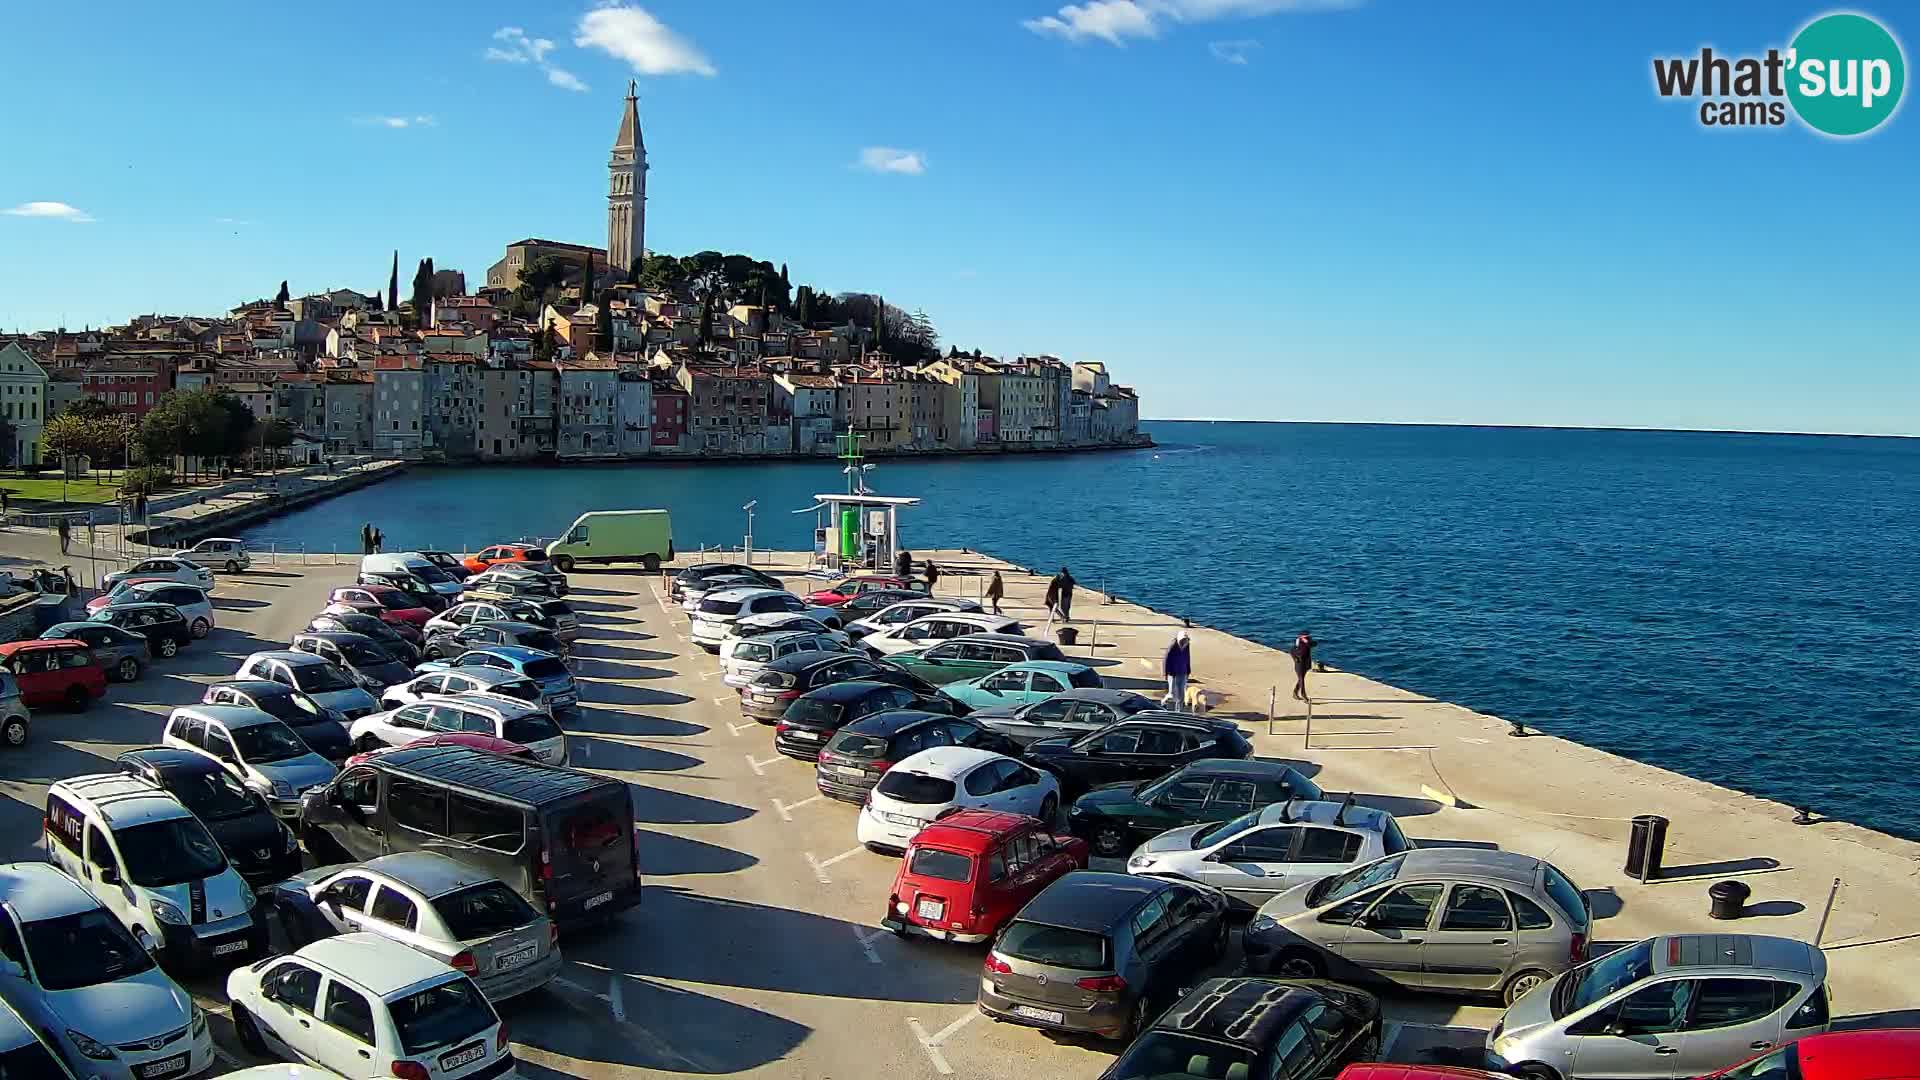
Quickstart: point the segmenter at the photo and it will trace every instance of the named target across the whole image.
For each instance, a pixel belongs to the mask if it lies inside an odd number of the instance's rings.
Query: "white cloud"
[[[431,115],[376,115],[356,118],[355,123],[363,125],[378,126],[393,129],[405,129],[413,127],[427,127],[436,126],[437,120]]]
[[[547,67],[546,72],[548,79],[551,84],[567,90],[579,92],[587,92],[590,87],[569,71],[555,67]]]
[[[246,219],[231,217],[216,217],[213,221],[217,224],[236,226],[250,226],[257,225],[258,222],[250,219]]]
[[[1195,23],[1327,10],[1356,6],[1365,0],[1090,0],[1083,4],[1067,4],[1053,14],[1022,21],[1022,26],[1035,33],[1077,42],[1095,38],[1120,47],[1128,38],[1149,39],[1158,37],[1166,23]],[[1227,62],[1243,63],[1244,59]]]
[[[88,223],[96,221],[91,215],[67,203],[55,201],[30,201],[12,207],[0,212],[10,216],[55,219],[78,223]]]
[[[861,150],[857,162],[857,166],[868,171],[908,175],[921,175],[927,170],[923,152],[887,147],[868,147]]]
[[[577,47],[598,49],[629,64],[636,72],[647,75],[694,74],[713,77],[717,73],[708,57],[695,45],[678,35],[642,7],[613,1],[601,4],[581,17],[573,40]]]
[[[548,58],[557,46],[551,39],[530,37],[522,27],[509,26],[497,29],[491,37],[502,44],[487,47],[482,55],[488,61],[522,65],[532,64],[544,72],[550,84],[570,91],[585,92],[590,88],[571,72],[548,63]]]
[[[1215,58],[1232,65],[1244,66],[1249,64],[1251,54],[1262,47],[1261,42],[1253,39],[1238,39],[1232,40],[1211,42],[1208,47],[1210,52]]]

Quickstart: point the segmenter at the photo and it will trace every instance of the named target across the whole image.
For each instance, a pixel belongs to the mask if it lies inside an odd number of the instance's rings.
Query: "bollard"
[[[1303,739],[1303,750],[1310,747],[1313,716],[1313,703],[1310,699],[1306,699],[1306,718],[1305,731]],[[1277,688],[1273,691],[1277,694]]]
[[[1632,818],[1625,873],[1642,883],[1660,877],[1664,846],[1669,820],[1658,815],[1640,815]]]
[[[1267,732],[1270,737],[1275,734],[1274,727],[1276,720],[1277,696],[1277,687],[1270,687]]]
[[[1744,913],[1744,905],[1751,892],[1750,887],[1740,881],[1723,881],[1710,886],[1708,891],[1710,899],[1710,917],[1716,920],[1728,920],[1740,918]]]

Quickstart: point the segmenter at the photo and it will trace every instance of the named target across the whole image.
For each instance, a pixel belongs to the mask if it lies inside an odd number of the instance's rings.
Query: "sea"
[[[1064,564],[1084,584],[1275,647],[1310,629],[1332,665],[1705,780],[1911,838],[1920,838],[1920,647],[1920,440],[1738,433],[1233,422],[1147,422],[1156,448],[1098,453],[878,461],[865,475],[870,491],[922,500],[901,515],[902,541],[913,550],[971,547],[1050,574]],[[757,549],[806,550],[813,540],[812,494],[847,490],[838,462],[424,468],[258,526],[246,539],[288,550],[356,552],[363,522],[384,530],[386,548],[474,549],[499,540],[556,535],[586,509],[668,507],[679,549],[741,545],[749,520]]]

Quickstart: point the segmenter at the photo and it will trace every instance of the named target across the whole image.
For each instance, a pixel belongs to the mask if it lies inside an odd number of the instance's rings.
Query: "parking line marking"
[[[764,777],[764,766],[777,763],[780,759],[779,755],[764,761],[758,761],[750,755],[742,755],[756,774]]]
[[[713,703],[719,705],[723,705],[734,704],[738,702],[738,696],[731,697],[717,697],[712,699]]]
[[[702,673],[700,673],[698,677],[704,680],[709,679],[717,675],[724,675],[724,670],[715,670]]]
[[[825,796],[821,794],[816,795],[792,804],[786,804],[777,798],[771,800],[773,806],[784,821],[792,821],[791,811],[815,802],[821,801]]]
[[[1396,1021],[1389,1021],[1384,1024],[1381,1044],[1379,1051],[1379,1059],[1384,1062],[1390,1062],[1392,1051],[1403,1028],[1403,1023]]]
[[[762,726],[756,721],[749,721],[745,723],[736,725],[729,722],[727,725],[732,735],[738,737],[741,731],[751,729],[755,727]]]
[[[883,929],[877,929],[870,933],[865,933],[863,927],[853,923],[851,928],[869,962],[876,965],[883,964],[883,960],[872,946],[871,941],[889,932]]]
[[[977,1008],[969,1010],[934,1036],[928,1036],[922,1023],[917,1018],[909,1017],[906,1023],[929,1057],[936,1071],[941,1075],[952,1075],[953,1071],[938,1048],[947,1039],[980,1014]]]
[[[846,859],[862,852],[863,848],[857,847],[831,858],[822,861],[810,852],[805,853],[806,860],[811,864],[820,883],[825,884],[831,883],[831,877],[826,873],[827,868]]]
[[[615,1020],[623,1024],[627,1021],[622,988],[624,980],[622,976],[618,974],[610,973],[608,1003]]]

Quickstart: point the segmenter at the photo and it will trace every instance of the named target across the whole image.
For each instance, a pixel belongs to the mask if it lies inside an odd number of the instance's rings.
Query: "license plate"
[[[564,694],[553,697],[553,704],[562,706],[574,704],[577,700],[577,694]]]
[[[757,702],[769,702],[774,700],[774,693],[754,690],[749,692],[750,696]]]
[[[905,815],[889,813],[883,813],[883,818],[893,824],[916,829],[925,824],[922,819]]]
[[[598,906],[610,902],[613,896],[612,891],[607,891],[587,899],[583,906],[583,910],[591,910]]]
[[[486,1056],[486,1045],[482,1042],[440,1057],[439,1063],[443,1071],[449,1071],[460,1068],[480,1060]]]
[[[940,920],[944,918],[945,901],[938,899],[921,898],[916,903],[916,914],[923,919]]]
[[[184,1053],[142,1066],[136,1071],[141,1078],[155,1078],[185,1072],[189,1064],[189,1054]]]
[[[538,945],[530,945],[521,949],[499,956],[496,961],[496,970],[504,971],[522,966],[534,960],[538,952]]]
[[[847,766],[836,766],[836,771],[840,774],[846,776],[860,778],[864,778],[866,774],[865,770],[857,767]]]
[[[1026,1006],[1015,1005],[1010,1011],[1017,1016],[1049,1023],[1058,1024],[1063,1023],[1063,1012],[1038,1009]]]
[[[248,948],[249,942],[243,939],[218,945],[212,949],[212,955],[217,956],[225,955],[243,951]]]
[[[789,731],[789,735],[796,739],[811,741],[818,741],[820,737],[818,734],[810,731],[794,729]]]

